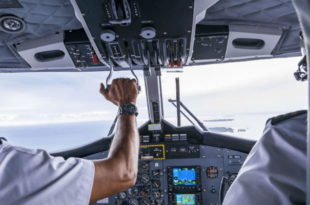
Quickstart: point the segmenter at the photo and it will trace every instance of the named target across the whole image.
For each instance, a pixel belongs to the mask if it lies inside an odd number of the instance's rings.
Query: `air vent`
[[[49,61],[58,60],[64,58],[65,54],[63,51],[59,50],[49,50],[51,51],[47,51],[36,53],[35,56],[36,60],[37,60],[41,62],[45,62]]]
[[[265,43],[263,40],[259,39],[243,38],[238,38],[234,40],[233,41],[232,43],[235,48],[244,49],[260,49],[264,47]]]

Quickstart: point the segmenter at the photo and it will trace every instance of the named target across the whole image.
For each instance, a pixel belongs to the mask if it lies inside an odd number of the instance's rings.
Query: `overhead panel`
[[[58,69],[75,69],[75,65],[74,65],[66,48],[64,44],[64,32],[53,34],[42,38],[25,41],[16,45],[17,47],[17,51],[30,66],[32,70]]]
[[[275,48],[280,39],[282,34],[282,30],[278,28],[257,26],[257,27],[252,26],[230,25],[229,28],[229,34],[226,52],[224,61],[237,60],[251,58],[257,58],[272,57],[272,52]]]
[[[129,69],[130,64],[127,57],[130,57],[134,66],[140,66],[149,65],[148,58],[148,51],[150,56],[151,64],[172,68],[176,67],[181,68],[183,67],[190,55],[190,48],[192,33],[194,2],[190,0],[179,1],[175,0],[168,1],[164,0],[134,0],[130,1],[124,0],[101,0],[89,2],[82,0],[71,0],[76,12],[76,14],[88,36],[96,54],[101,62],[106,65],[111,58],[116,68]]]

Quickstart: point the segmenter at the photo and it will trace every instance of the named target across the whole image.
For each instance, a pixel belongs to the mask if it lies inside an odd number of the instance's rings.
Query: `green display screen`
[[[196,204],[195,199],[195,194],[176,194],[176,197],[177,205],[194,205]]]

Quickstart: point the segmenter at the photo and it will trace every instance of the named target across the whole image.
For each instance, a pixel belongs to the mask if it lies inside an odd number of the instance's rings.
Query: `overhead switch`
[[[93,64],[96,65],[98,64],[98,58],[96,54],[94,53],[92,54]]]

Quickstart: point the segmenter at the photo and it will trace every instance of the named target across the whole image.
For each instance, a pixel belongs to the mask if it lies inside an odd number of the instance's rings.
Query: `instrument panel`
[[[174,140],[179,139],[172,142],[172,135],[166,133],[158,142],[151,142],[154,136],[140,136],[140,142],[139,165],[138,174],[135,186],[108,198],[100,200],[92,204],[127,205],[221,205],[226,193],[236,177],[248,154],[231,150],[210,146],[191,144],[184,137],[186,133],[179,133],[178,136],[174,133]],[[105,159],[108,155],[108,151],[96,154],[86,157],[88,159]],[[182,134],[183,140],[179,140]],[[167,139],[170,135],[171,139]]]

